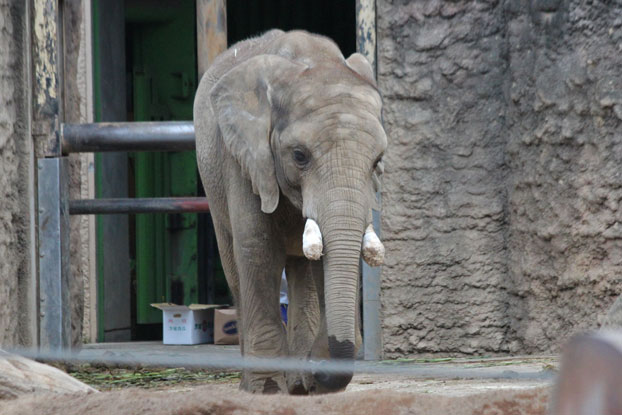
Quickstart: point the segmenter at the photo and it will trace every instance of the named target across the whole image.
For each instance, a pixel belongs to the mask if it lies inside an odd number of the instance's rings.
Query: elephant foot
[[[252,393],[263,394],[268,394],[287,393],[288,389],[283,372],[243,372],[240,386],[240,390]]]

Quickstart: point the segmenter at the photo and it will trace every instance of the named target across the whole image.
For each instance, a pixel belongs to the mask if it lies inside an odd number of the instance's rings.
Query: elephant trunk
[[[353,186],[348,187],[339,186],[337,190],[326,192],[328,202],[324,211],[320,212],[318,219],[324,242],[324,252],[323,261],[325,285],[324,293],[329,351],[332,359],[353,361],[355,353],[357,298],[359,279],[359,262],[361,255],[361,246],[368,204],[361,191]],[[329,390],[335,391],[345,388],[352,378],[352,372],[333,374],[318,372],[315,376],[316,381]]]

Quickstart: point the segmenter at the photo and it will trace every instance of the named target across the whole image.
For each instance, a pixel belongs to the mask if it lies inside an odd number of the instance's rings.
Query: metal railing
[[[195,150],[195,142],[194,127],[192,121],[168,121],[166,122],[126,122],[104,123],[70,124],[62,124],[60,131],[60,144],[62,154],[66,155],[72,153],[93,152],[130,151],[184,151]]]
[[[60,131],[60,145],[62,154],[67,155],[73,153],[92,152],[139,151],[191,151],[195,149],[194,125],[189,121],[170,121],[166,122],[127,122],[105,123],[71,124],[62,124]],[[209,212],[209,207],[205,198],[191,197],[183,197],[169,198],[133,198],[74,200],[69,201],[69,215],[103,214],[171,213],[186,213]]]
[[[206,198],[196,197],[129,198],[69,200],[69,176],[67,155],[73,153],[127,151],[184,151],[196,149],[193,122],[124,122],[117,123],[65,124],[61,126],[58,136],[61,157],[44,158],[38,159],[38,195],[39,213],[38,230],[39,258],[39,276],[40,343],[43,348],[51,350],[63,350],[69,348],[71,335],[69,286],[70,276],[69,242],[70,226],[69,215],[163,213],[197,213],[210,211]]]
[[[160,198],[118,198],[96,199],[70,200],[69,205],[69,209],[70,215],[101,214],[127,214],[150,213],[197,213],[209,211],[209,205],[205,198],[201,197],[162,197]]]

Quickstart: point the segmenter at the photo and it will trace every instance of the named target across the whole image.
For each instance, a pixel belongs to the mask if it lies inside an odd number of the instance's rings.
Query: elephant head
[[[345,61],[334,44],[322,45],[314,59],[299,57],[294,47],[272,54],[258,55],[238,64],[215,84],[211,92],[212,108],[227,147],[251,179],[254,192],[260,197],[262,211],[269,214],[275,211],[282,197],[287,198],[307,218],[316,221],[322,234],[324,245],[322,258],[325,278],[325,302],[330,358],[353,360],[355,352],[355,326],[360,257],[363,234],[370,221],[370,213],[375,201],[382,156],[387,146],[387,140],[381,121],[382,101],[374,80],[371,66],[362,55],[355,54]],[[351,372],[337,376],[317,375],[316,380],[330,390],[345,388],[351,378]]]

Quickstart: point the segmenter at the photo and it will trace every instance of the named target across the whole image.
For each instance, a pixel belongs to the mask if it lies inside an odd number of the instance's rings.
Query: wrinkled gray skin
[[[354,54],[346,61],[336,45],[326,38],[302,32],[271,31],[260,37],[236,44],[220,55],[202,78],[195,100],[194,113],[198,164],[213,218],[222,264],[238,309],[242,355],[264,357],[293,356],[303,359],[353,359],[360,341],[358,314],[358,284],[362,237],[366,225],[370,223],[380,159],[388,144],[381,122],[381,98],[376,88],[371,67],[362,55]],[[247,371],[242,375],[241,389],[253,392],[317,393],[341,390],[347,386],[353,374],[258,372]],[[324,239],[324,255],[320,261],[310,261],[303,256],[301,245],[305,218],[312,218],[318,223]],[[290,304],[287,330],[282,324],[279,311],[279,291],[281,272],[285,266],[287,274]]]

